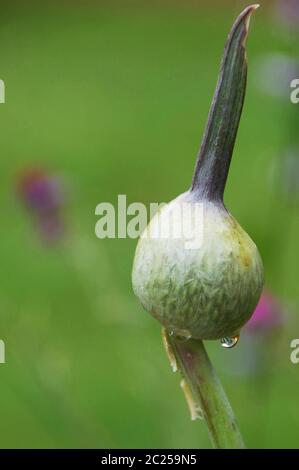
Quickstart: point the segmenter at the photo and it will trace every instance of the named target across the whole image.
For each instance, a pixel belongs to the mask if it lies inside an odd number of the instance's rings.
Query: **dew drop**
[[[168,330],[168,332],[169,336],[173,336],[174,337],[178,340],[180,341],[184,341],[189,340],[192,336],[189,330],[185,329],[181,329],[174,327],[170,327]]]
[[[232,337],[226,337],[221,339],[221,343],[222,347],[227,348],[232,348],[237,345],[238,341],[239,341],[240,335],[236,335]]]
[[[176,334],[176,339],[181,342],[184,342],[189,340],[190,338],[191,340],[191,335],[189,331],[187,330],[181,330],[180,332]]]

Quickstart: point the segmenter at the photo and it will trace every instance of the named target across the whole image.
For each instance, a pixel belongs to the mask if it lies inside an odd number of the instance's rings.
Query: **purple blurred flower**
[[[18,192],[21,199],[33,216],[42,240],[47,243],[54,243],[59,241],[63,236],[65,232],[65,228],[62,215],[62,211],[65,201],[62,185],[58,178],[51,175],[38,168],[32,168],[24,172],[19,179],[18,184]]]
[[[244,328],[244,332],[249,333],[266,333],[274,330],[282,326],[284,322],[284,316],[282,308],[278,302],[272,294],[268,291],[264,290],[259,302],[251,318],[245,326]]]
[[[224,356],[223,360],[227,361],[224,366],[229,374],[241,376],[249,376],[266,375],[269,371],[269,359],[273,360],[273,351],[277,351],[277,341],[279,338],[279,334],[286,320],[286,312],[274,296],[273,294],[265,289],[252,317],[242,330],[240,340],[237,347],[232,350],[233,354]]]
[[[295,28],[299,29],[299,4],[298,0],[277,0],[276,3],[276,7],[277,13],[281,21],[285,23],[287,26],[291,26]]]

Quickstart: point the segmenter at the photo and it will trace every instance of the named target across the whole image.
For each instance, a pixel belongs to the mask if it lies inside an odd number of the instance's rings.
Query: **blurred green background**
[[[94,232],[96,205],[104,200],[116,204],[118,194],[126,194],[128,203],[138,201],[146,203],[168,201],[188,188],[214,88],[225,39],[234,19],[247,2],[82,2],[0,2],[0,77],[6,84],[6,103],[0,105],[1,151],[0,167],[1,223],[0,337],[6,344],[6,364],[0,364],[0,447],[143,447],[174,448],[211,447],[205,425],[201,421],[191,422],[177,376],[171,372],[161,341],[160,325],[144,312],[132,292],[130,275],[136,240],[124,239],[97,239]],[[299,336],[298,307],[298,238],[299,234],[298,205],[288,202],[281,190],[283,184],[273,179],[273,170],[283,149],[292,137],[289,129],[296,118],[295,106],[264,93],[256,86],[255,62],[273,51],[296,55],[296,36],[286,31],[273,16],[270,3],[261,1],[262,8],[253,16],[248,46],[249,70],[247,95],[226,193],[226,205],[259,246],[264,261],[268,288],[287,306],[288,319],[276,342],[261,341],[268,360],[263,374],[232,374],[230,369],[242,344],[242,338],[237,349],[226,351],[216,342],[207,345],[234,409],[248,447],[298,447],[299,425],[298,401],[299,367],[290,362],[290,341]],[[66,240],[49,248],[41,243],[30,216],[16,196],[18,173],[41,164],[48,172],[61,175],[67,187],[68,199],[64,214],[68,229]]]

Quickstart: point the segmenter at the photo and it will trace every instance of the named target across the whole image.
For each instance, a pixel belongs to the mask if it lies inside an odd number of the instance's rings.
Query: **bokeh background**
[[[118,194],[126,194],[128,202],[167,202],[188,188],[216,81],[224,42],[235,17],[249,2],[239,1],[86,1],[0,2],[0,77],[6,84],[6,103],[0,105],[0,183],[1,229],[0,337],[6,344],[6,364],[0,364],[0,447],[83,447],[174,448],[211,447],[204,422],[191,422],[177,376],[171,372],[162,344],[159,324],[144,312],[131,291],[131,269],[136,240],[95,238],[95,206],[102,201],[116,203]],[[206,344],[227,392],[248,447],[299,447],[299,366],[290,362],[290,341],[299,336],[298,305],[299,256],[298,251],[299,221],[298,106],[291,104],[289,83],[296,75],[299,38],[295,10],[290,13],[282,7],[293,2],[260,1],[262,8],[253,15],[248,46],[249,70],[247,96],[226,192],[226,205],[259,246],[265,265],[269,320],[242,334],[238,347],[225,351],[217,341]],[[271,322],[272,309],[281,320]]]

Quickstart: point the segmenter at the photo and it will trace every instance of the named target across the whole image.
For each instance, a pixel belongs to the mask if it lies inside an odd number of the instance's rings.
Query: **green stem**
[[[215,448],[226,449],[239,449],[245,447],[242,437],[237,425],[232,408],[211,363],[201,340],[183,339],[169,335],[164,329],[163,332],[163,339],[172,365],[174,370],[179,370],[187,385],[187,400],[190,406],[191,400],[191,415],[195,418],[196,410],[200,407],[208,428],[211,440]],[[188,388],[191,395],[188,396]]]

